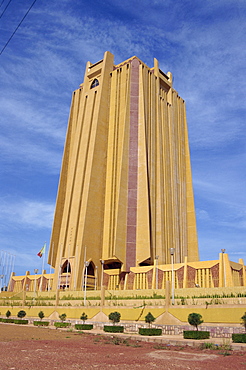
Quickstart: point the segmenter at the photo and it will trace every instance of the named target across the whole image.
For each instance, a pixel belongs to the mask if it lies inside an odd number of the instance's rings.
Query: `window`
[[[91,89],[97,87],[99,85],[99,81],[96,79],[94,79],[91,85]]]
[[[69,261],[67,260],[66,260],[63,265],[61,269],[62,271],[60,272],[65,273],[71,273],[71,266]]]

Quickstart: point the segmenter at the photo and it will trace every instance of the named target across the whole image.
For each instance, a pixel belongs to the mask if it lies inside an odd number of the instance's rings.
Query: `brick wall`
[[[214,265],[211,269],[211,273],[214,285],[214,287],[218,287],[219,285],[219,264]]]
[[[184,267],[182,267],[176,271],[176,275],[178,280],[178,284],[179,288],[183,288],[184,272]]]
[[[196,273],[196,269],[191,267],[191,266],[188,265],[187,268],[187,287],[190,288],[195,286],[195,279]]]

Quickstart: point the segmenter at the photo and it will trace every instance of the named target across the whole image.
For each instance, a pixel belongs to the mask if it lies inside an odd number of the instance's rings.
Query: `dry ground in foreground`
[[[220,370],[231,369],[238,370],[246,369],[246,352],[230,352],[230,355],[224,356],[221,350],[200,350],[182,345],[178,346],[160,345],[154,343],[126,340],[113,336],[96,335],[46,328],[19,326],[0,323],[0,370],[26,370],[30,369],[34,370],[73,369],[139,369],[143,370],[148,369],[213,369]]]

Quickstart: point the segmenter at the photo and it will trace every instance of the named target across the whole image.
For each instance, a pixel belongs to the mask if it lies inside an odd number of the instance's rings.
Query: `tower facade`
[[[87,63],[84,81],[73,94],[59,185],[53,226],[50,244],[49,262],[55,269],[54,285],[80,290],[83,284],[92,287],[101,285],[102,270],[111,272],[117,281],[124,281],[131,268],[153,265],[155,258],[161,264],[167,264],[171,262],[170,248],[174,248],[175,263],[181,263],[185,260],[194,261],[199,259],[187,127],[186,121],[185,102],[172,87],[172,75],[163,73],[159,68],[158,61],[154,59],[154,67],[150,68],[135,56],[115,66],[113,55],[106,51],[103,59],[96,64]],[[86,283],[84,278],[86,270]]]

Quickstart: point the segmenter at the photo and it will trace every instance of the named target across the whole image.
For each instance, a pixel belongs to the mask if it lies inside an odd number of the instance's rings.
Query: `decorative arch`
[[[94,276],[95,276],[95,266],[93,262],[91,260],[87,268],[87,275]]]
[[[100,84],[99,83],[98,79],[94,79],[92,83],[91,84],[91,88],[90,86],[91,89],[96,87]]]
[[[61,273],[71,273],[71,265],[69,261],[67,259],[63,264],[61,268]]]
[[[89,262],[88,260],[89,264],[88,263],[87,268],[84,268],[83,285],[84,288],[86,286],[87,291],[88,290],[94,290],[96,285],[96,275],[95,271],[96,269],[95,264],[91,261]]]

